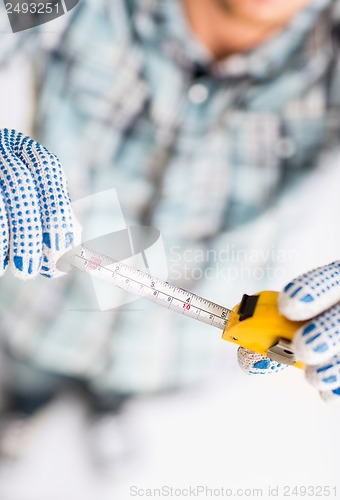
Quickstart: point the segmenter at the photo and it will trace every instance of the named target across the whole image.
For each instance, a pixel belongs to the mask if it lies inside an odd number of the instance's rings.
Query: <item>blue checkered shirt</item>
[[[195,266],[207,267],[208,249],[222,248],[232,242],[231,231],[261,215],[309,174],[321,149],[329,145],[339,132],[338,108],[340,101],[338,77],[337,2],[317,0],[295,18],[286,29],[252,51],[215,62],[209,52],[190,34],[179,0],[82,0],[77,8],[70,13],[51,43],[45,43],[40,29],[13,36],[2,35],[7,58],[21,46],[29,46],[38,86],[34,127],[35,137],[60,157],[67,175],[73,200],[112,188],[116,189],[127,224],[152,224],[161,231],[169,264],[170,278],[177,284],[200,293],[213,293],[212,299],[224,301],[228,283],[218,280],[209,287],[203,280],[183,274],[178,266],[172,276],[173,265],[188,251],[200,250],[203,257]],[[155,306],[142,303],[105,313],[93,309],[93,289],[89,279],[75,274],[53,281],[40,278],[30,283],[18,283],[7,273],[1,281],[1,330],[14,354],[46,370],[86,378],[99,390],[142,392],[174,387],[203,377],[216,361],[216,344],[205,325],[201,326]]]

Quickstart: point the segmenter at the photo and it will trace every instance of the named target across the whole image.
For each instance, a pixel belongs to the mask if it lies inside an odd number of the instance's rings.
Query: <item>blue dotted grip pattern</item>
[[[268,374],[277,373],[287,368],[287,365],[274,361],[267,357],[255,352],[245,348],[239,347],[237,352],[237,356],[239,365],[243,371],[249,375],[263,375]]]
[[[335,401],[340,402],[340,261],[336,261],[329,264],[312,270],[299,276],[286,285],[279,297],[279,306],[280,312],[290,319],[297,321],[305,321],[304,325],[296,332],[293,342],[293,348],[298,359],[306,364],[306,377],[309,382],[318,389],[322,398],[326,401]],[[238,354],[238,360],[241,368],[249,374],[262,374],[275,373],[286,366],[278,364],[266,357],[239,347]]]
[[[57,270],[55,265],[58,258],[70,248],[74,242],[79,240],[80,230],[73,214],[66,181],[61,165],[57,157],[46,148],[29,137],[13,130],[3,129],[0,134],[0,275],[4,273],[6,266],[10,264],[13,272],[18,278],[25,279],[33,278],[39,274],[49,277],[54,277],[64,274]]]
[[[315,269],[303,274],[286,285],[279,298],[279,305],[281,312],[291,319],[296,321],[308,319],[317,315],[334,305],[340,301],[340,260]]]
[[[293,347],[296,354],[306,365],[306,377],[320,392],[323,399],[328,400],[340,400],[340,309],[340,261],[335,261],[330,264],[317,268],[298,277],[286,285],[279,298],[279,307],[281,312],[292,320],[309,320],[296,332],[293,343]]]

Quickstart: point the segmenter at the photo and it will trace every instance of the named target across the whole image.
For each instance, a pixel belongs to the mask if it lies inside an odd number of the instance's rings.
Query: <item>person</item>
[[[74,200],[116,187],[126,220],[135,225],[154,225],[160,229],[168,253],[179,248],[181,264],[186,249],[204,251],[228,243],[229,231],[258,217],[314,169],[319,152],[336,144],[338,131],[339,75],[338,1],[326,0],[290,0],[283,4],[274,0],[101,0],[83,0],[73,9],[50,44],[37,29],[12,36],[11,43],[28,45],[37,68],[38,87],[33,133],[39,143],[6,128],[1,134],[1,199],[3,270],[8,263],[16,277],[27,279],[39,274],[56,276],[56,259],[79,238],[65,183],[66,177]],[[90,286],[74,273],[52,281],[39,277],[21,284],[7,272],[1,279],[1,333],[16,365],[10,384],[12,401],[24,401],[35,409],[65,379],[80,379],[101,409],[116,409],[130,395],[177,388],[202,378],[206,373],[211,351],[203,329],[143,304],[143,317],[136,311],[113,310],[110,315],[67,308],[69,303],[87,304]],[[240,364],[250,372],[275,372],[278,365],[240,349]],[[201,282],[179,276],[176,284],[200,291]],[[317,314],[335,304],[334,296],[327,300],[315,300]],[[295,282],[284,293],[297,302],[302,289]],[[33,211],[39,206],[34,228],[24,210],[26,202]],[[334,381],[327,386],[326,397],[337,396],[339,391]],[[333,284],[337,271],[336,264],[327,268]],[[18,188],[29,199],[16,199]],[[328,336],[319,321],[320,337]],[[65,173],[51,150],[61,158]],[[52,215],[58,228],[51,227]]]

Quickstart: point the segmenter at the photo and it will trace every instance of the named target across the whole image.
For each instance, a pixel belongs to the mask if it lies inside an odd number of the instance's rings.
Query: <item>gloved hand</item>
[[[14,275],[21,279],[29,279],[41,274],[48,277],[54,277],[64,274],[57,270],[56,265],[57,259],[73,245],[80,243],[80,227],[73,214],[64,173],[57,157],[44,147],[30,138],[13,130],[0,130],[0,276],[4,273],[6,266],[10,263]]]
[[[298,321],[310,320],[296,332],[292,345],[297,358],[305,363],[306,367],[305,373],[308,381],[318,389],[322,398],[327,401],[332,400],[340,400],[340,260],[322,267],[318,268],[300,276],[288,284],[281,293],[279,297],[279,308],[281,313],[291,320]],[[239,347],[238,358],[241,367],[249,374],[258,373],[269,373],[277,371],[286,367],[265,357]]]

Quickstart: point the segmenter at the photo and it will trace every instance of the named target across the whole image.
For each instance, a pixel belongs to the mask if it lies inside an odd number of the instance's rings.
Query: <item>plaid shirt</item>
[[[194,251],[221,248],[233,242],[230,231],[260,215],[312,170],[318,152],[339,133],[338,107],[340,103],[337,47],[330,35],[336,22],[338,2],[318,0],[298,15],[285,30],[251,52],[230,57],[224,61],[214,62],[208,52],[189,32],[179,0],[82,0],[52,41],[38,33],[11,36],[11,41],[30,40],[38,83],[35,136],[61,158],[74,200],[115,187],[128,224],[152,224],[160,229],[168,256],[171,277],[179,285],[224,301],[225,282],[209,283],[171,276],[173,248]],[[8,272],[1,282],[1,328],[14,352],[44,369],[88,378],[99,390],[146,391],[172,387],[197,379],[216,359],[216,344],[207,333],[207,327],[144,303],[108,313],[91,312],[93,288],[86,276],[69,276],[52,282],[40,277],[32,283],[17,283]],[[199,265],[203,268],[209,264],[204,257]]]

